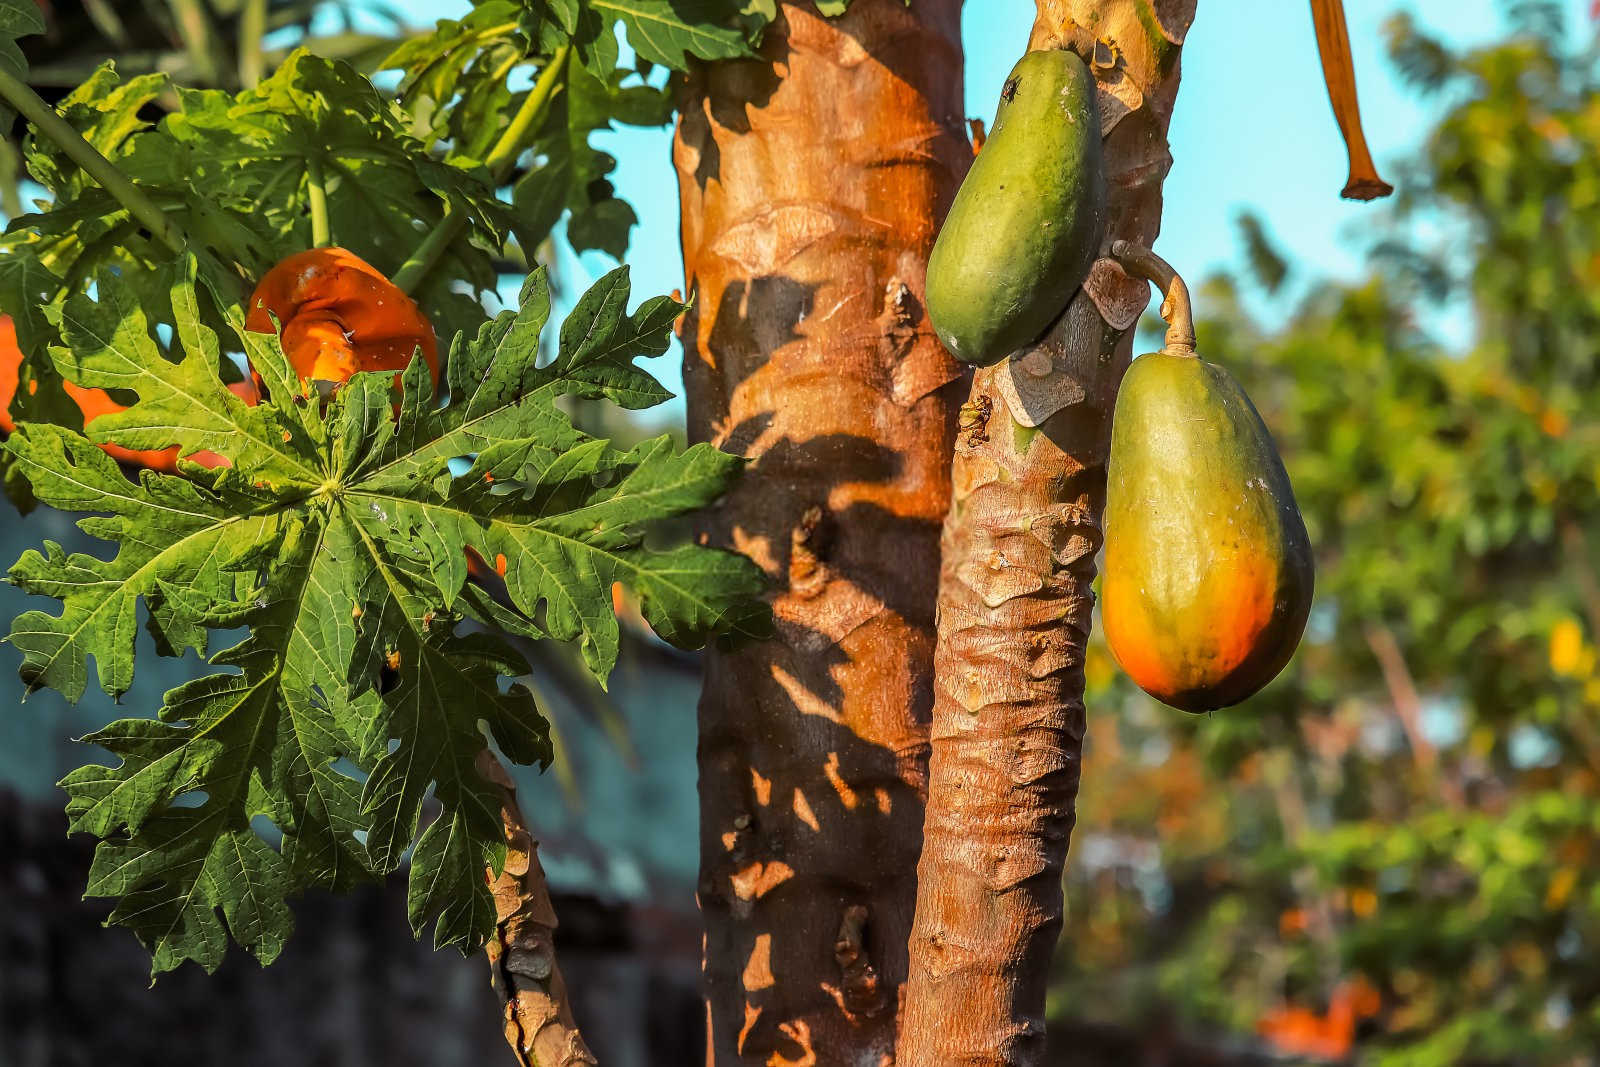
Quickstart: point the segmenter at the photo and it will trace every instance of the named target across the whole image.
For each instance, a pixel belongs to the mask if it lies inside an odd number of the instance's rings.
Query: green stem
[[[557,49],[502,135],[491,149],[485,162],[496,184],[505,179],[523,149],[530,134],[541,125],[555,94],[571,53],[571,44],[566,44]]]
[[[19,191],[19,185],[21,178],[19,154],[6,136],[0,135],[0,212],[9,220],[21,215],[24,209]]]
[[[1149,249],[1130,241],[1118,240],[1111,245],[1111,257],[1131,275],[1154,283],[1164,295],[1160,312],[1168,324],[1164,346],[1167,351],[1175,355],[1191,357],[1195,355],[1196,338],[1189,290],[1186,283],[1170,264]]]
[[[313,155],[308,158],[308,195],[311,218],[313,247],[328,247],[331,243],[331,232],[322,159],[319,155]]]
[[[264,72],[264,62],[262,40],[266,32],[267,10],[267,0],[245,0],[239,21],[237,47],[239,81],[243,89],[253,89],[259,84]]]
[[[180,255],[187,245],[184,236],[159,207],[109,160],[26,85],[0,63],[0,95],[123,206],[160,242]]]
[[[498,185],[510,172],[528,139],[542,125],[560,83],[571,53],[571,45],[567,44],[557,49],[505,130],[491,149],[485,162],[493,182]],[[393,276],[393,284],[408,294],[413,293],[467,227],[467,218],[462,212],[446,214],[425,237],[411,256]]]
[[[404,293],[412,295],[454,241],[466,227],[465,216],[459,213],[447,213],[431,230],[393,277],[392,282]]]

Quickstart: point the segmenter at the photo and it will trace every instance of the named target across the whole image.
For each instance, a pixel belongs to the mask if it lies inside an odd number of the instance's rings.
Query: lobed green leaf
[[[111,920],[129,926],[151,950],[156,973],[191,959],[214,969],[230,937],[267,962],[291,933],[286,898],[313,885],[338,889],[410,865],[413,926],[435,923],[435,942],[474,948],[491,932],[495,913],[483,876],[505,863],[499,799],[475,764],[491,742],[516,763],[548,763],[548,731],[528,687],[506,683],[530,670],[495,630],[573,641],[601,683],[616,659],[621,631],[611,603],[613,582],[631,587],[660,637],[689,648],[716,634],[761,632],[760,573],[745,558],[660,538],[661,524],[717,499],[737,474],[741,462],[703,445],[679,452],[665,437],[622,451],[575,428],[556,402],[564,395],[652,403],[667,394],[634,359],[663,352],[680,303],[659,297],[630,312],[627,268],[614,271],[578,300],[547,365],[537,362],[550,299],[542,271],[528,279],[519,310],[505,312],[453,346],[443,405],[420,357],[402,374],[358,374],[322,408],[306,401],[276,339],[228,324],[269,391],[259,406],[241,404],[216,375],[220,338],[200,320],[192,259],[172,286],[173,359],[155,343],[144,310],[114,274],[52,311],[66,344],[52,354],[63,375],[82,384],[129,390],[139,398],[126,412],[95,420],[89,438],[56,425],[22,423],[2,447],[42,502],[87,515],[79,525],[117,547],[111,559],[65,552],[53,543],[25,554],[9,573],[14,584],[62,603],[59,614],[32,610],[17,619],[7,639],[23,652],[23,678],[77,699],[87,687],[91,659],[102,689],[119,696],[131,685],[140,614],[163,654],[208,650],[211,630],[247,627],[248,637],[210,657],[220,670],[170,691],[156,717],[118,720],[90,737],[120,761],[80,768],[63,780],[73,829],[101,837],[88,892],[119,898]],[[129,478],[95,443],[219,453],[228,466]],[[467,552],[494,563],[505,584],[498,593],[468,579]],[[423,819],[430,796],[440,813]]]

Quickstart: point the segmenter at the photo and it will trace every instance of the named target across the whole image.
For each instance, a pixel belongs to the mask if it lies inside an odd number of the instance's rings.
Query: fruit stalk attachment
[[[1164,339],[1164,348],[1169,354],[1195,358],[1196,341],[1191,300],[1187,284],[1169,263],[1149,249],[1130,241],[1118,240],[1111,245],[1111,257],[1130,275],[1148,280],[1157,286],[1164,295],[1159,313],[1169,326]]]

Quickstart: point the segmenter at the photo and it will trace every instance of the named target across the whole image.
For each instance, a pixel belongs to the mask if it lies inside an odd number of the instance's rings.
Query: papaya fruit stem
[[[1164,341],[1165,350],[1174,355],[1194,357],[1196,342],[1191,299],[1187,284],[1170,264],[1148,248],[1126,240],[1116,240],[1111,247],[1111,256],[1129,274],[1153,282],[1162,292],[1164,298],[1159,312],[1168,325]]]

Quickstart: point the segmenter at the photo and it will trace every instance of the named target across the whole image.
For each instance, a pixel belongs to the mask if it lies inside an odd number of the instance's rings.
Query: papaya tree
[[[109,561],[48,542],[13,566],[10,580],[60,606],[26,613],[11,628],[26,683],[77,698],[92,680],[113,697],[128,691],[140,612],[160,654],[201,653],[216,669],[89,737],[121,762],[85,765],[64,780],[72,829],[101,839],[88,889],[151,950],[154,971],[219,963],[230,941],[270,963],[291,931],[290,898],[408,870],[412,928],[443,946],[488,950],[513,1052],[526,1064],[590,1063],[554,959],[549,895],[502,763],[547,764],[550,739],[511,637],[568,643],[602,684],[619,653],[612,594],[621,587],[662,640],[708,651],[700,716],[701,877],[709,1063],[1037,1063],[1084,730],[1083,686],[1113,399],[1149,289],[1135,255],[1158,235],[1167,139],[1194,0],[1043,0],[1000,112],[1039,121],[1038,84],[1066,91],[1050,139],[1002,132],[982,167],[1070,165],[1074,178],[1037,189],[1069,246],[1058,261],[1014,264],[1035,315],[1020,330],[981,334],[972,375],[962,331],[935,331],[931,313],[974,294],[929,286],[930,255],[977,149],[963,123],[959,0],[484,0],[372,63],[398,83],[330,54],[250,55],[250,76],[203,79],[207,49],[188,47],[196,81],[100,65],[52,104],[28,87],[27,42],[44,27],[30,0],[0,0],[0,98],[21,116],[20,156],[44,196],[0,236],[0,305],[14,334],[2,465],[14,501],[84,514],[81,530],[115,547]],[[660,125],[673,113],[686,287],[633,306],[626,266],[580,295],[556,332],[539,248],[558,228],[570,246],[623,256],[635,214],[608,179],[617,162],[590,141],[614,122]],[[669,395],[635,359],[663,353],[675,328],[684,349],[690,447],[659,439],[623,450],[573,422],[573,400],[643,410]],[[1337,0],[1314,0],[1334,98],[1357,178],[1367,178]],[[501,264],[529,266],[515,308],[486,312]]]

